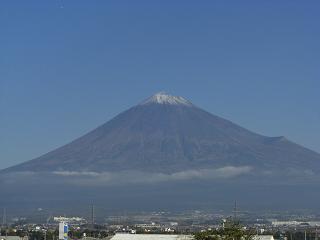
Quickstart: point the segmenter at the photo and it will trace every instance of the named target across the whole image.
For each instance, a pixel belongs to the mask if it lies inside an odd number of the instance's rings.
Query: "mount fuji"
[[[37,158],[0,171],[0,181],[8,195],[15,199],[20,196],[11,189],[34,186],[32,192],[37,195],[48,196],[48,188],[55,189],[54,196],[63,195],[72,188],[74,198],[81,199],[80,192],[98,189],[90,195],[100,200],[105,198],[100,189],[111,193],[114,201],[109,206],[114,206],[128,199],[132,203],[139,203],[146,207],[145,199],[136,196],[149,196],[153,203],[152,207],[163,206],[155,199],[164,198],[172,199],[165,206],[175,206],[178,201],[181,206],[191,207],[207,206],[213,195],[219,196],[217,202],[224,202],[226,198],[242,198],[247,201],[244,195],[238,196],[241,189],[251,189],[258,194],[250,197],[255,200],[265,197],[265,192],[256,191],[262,187],[270,189],[281,199],[296,193],[294,186],[298,184],[309,187],[319,183],[320,155],[283,137],[269,137],[258,134],[239,126],[232,122],[214,115],[196,106],[183,97],[173,96],[162,92],[154,95],[120,114],[92,131],[68,144]],[[236,195],[231,197],[230,191]],[[100,192],[99,198],[95,192]],[[125,191],[130,195],[125,197]],[[212,189],[207,191],[209,185]],[[286,190],[291,189],[289,194]]]

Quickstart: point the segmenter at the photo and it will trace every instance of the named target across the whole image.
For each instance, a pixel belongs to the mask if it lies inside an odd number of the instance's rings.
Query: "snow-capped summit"
[[[150,97],[141,103],[140,105],[145,105],[153,103],[162,104],[179,105],[192,106],[192,103],[184,98],[183,97],[170,95],[164,92],[159,92]]]

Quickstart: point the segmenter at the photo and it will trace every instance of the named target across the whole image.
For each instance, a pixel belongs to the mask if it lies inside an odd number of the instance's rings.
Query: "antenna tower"
[[[95,217],[94,206],[92,203],[91,208],[91,221],[92,229],[94,229]]]

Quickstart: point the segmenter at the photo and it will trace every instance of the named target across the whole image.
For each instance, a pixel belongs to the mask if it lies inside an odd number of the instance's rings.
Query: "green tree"
[[[194,236],[195,240],[252,240],[254,233],[252,230],[245,229],[243,226],[238,223],[233,222],[231,221],[227,221],[224,226],[218,229],[210,230],[202,232],[196,233]]]

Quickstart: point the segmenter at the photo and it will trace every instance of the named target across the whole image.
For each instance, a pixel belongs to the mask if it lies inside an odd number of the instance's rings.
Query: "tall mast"
[[[234,214],[234,224],[236,222],[237,216],[237,203],[235,199],[234,206],[234,212],[233,210]]]
[[[94,224],[95,220],[94,217],[95,219],[94,212],[94,206],[92,203],[91,208],[91,221],[92,229],[94,229]]]

